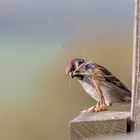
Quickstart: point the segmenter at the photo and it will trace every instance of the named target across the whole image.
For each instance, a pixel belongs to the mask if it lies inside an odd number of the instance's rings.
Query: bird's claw
[[[81,112],[81,113],[90,112],[97,112],[106,111],[108,106],[109,105],[103,104],[101,105],[99,105],[93,106],[89,108],[82,111]]]
[[[93,106],[87,109],[82,110],[84,111],[80,111],[81,113],[90,112],[96,112],[94,110],[96,106]]]
[[[96,108],[95,107],[95,112],[97,112],[106,111],[108,106],[105,104],[106,105],[101,105]]]

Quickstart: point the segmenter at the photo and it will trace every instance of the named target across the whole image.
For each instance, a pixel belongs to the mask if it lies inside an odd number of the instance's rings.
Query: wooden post
[[[132,98],[131,113],[132,127],[132,131],[135,131],[140,130],[140,0],[135,0],[135,14],[134,25],[134,29],[133,46],[133,60],[132,77]]]
[[[106,111],[104,112],[87,113],[83,113],[81,114],[76,118],[70,122],[70,134],[71,140],[83,140],[95,137],[96,136],[102,136],[106,135],[127,133],[128,129],[128,125],[130,117],[130,112],[114,112]]]

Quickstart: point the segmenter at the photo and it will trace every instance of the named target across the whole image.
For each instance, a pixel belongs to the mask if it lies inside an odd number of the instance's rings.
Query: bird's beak
[[[72,71],[74,72],[70,72],[69,75],[72,79],[73,78],[78,75],[80,75],[80,72],[78,71]]]
[[[72,79],[74,78],[74,74],[75,73],[71,72],[69,74]]]

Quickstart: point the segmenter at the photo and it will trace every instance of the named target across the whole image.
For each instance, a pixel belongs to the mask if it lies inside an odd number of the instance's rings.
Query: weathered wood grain
[[[131,133],[130,135],[130,133],[126,135],[119,135],[113,136],[115,135],[111,136],[101,137],[96,137],[95,139],[95,137],[88,140],[140,140],[140,134],[138,133]]]
[[[134,29],[133,46],[133,60],[132,77],[132,100],[131,111],[132,127],[131,126],[133,132],[134,131],[140,130],[140,0],[135,0],[135,14]]]
[[[114,112],[104,111],[106,112],[88,113],[84,113],[80,114],[80,115],[70,122],[70,136],[71,140],[83,140],[91,138],[97,136],[102,136],[112,134],[119,134],[126,133],[127,131],[127,129],[128,121],[130,117],[130,113],[128,112]]]

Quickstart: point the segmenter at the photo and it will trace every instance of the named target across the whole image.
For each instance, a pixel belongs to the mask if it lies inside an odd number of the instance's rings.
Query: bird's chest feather
[[[79,80],[80,83],[86,92],[93,98],[98,101],[99,100],[97,95],[96,92],[96,91],[92,82],[91,79],[90,79],[86,77],[82,80]]]

